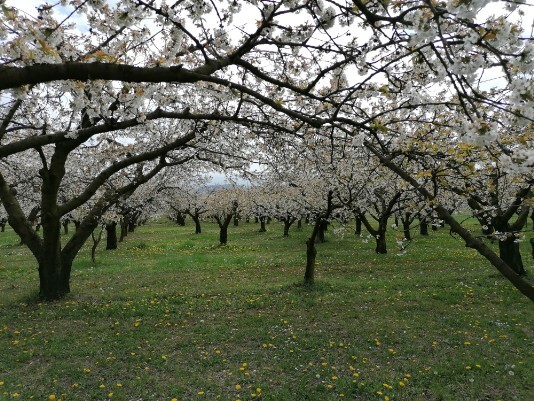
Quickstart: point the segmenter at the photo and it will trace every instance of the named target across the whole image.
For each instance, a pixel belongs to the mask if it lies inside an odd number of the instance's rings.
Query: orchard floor
[[[64,300],[47,304],[34,300],[39,279],[34,260],[9,227],[0,236],[0,400],[8,400],[256,400],[297,401],[312,400],[481,400],[534,400],[534,304],[519,293],[474,251],[466,248],[444,228],[425,237],[416,235],[406,254],[398,257],[394,232],[388,233],[390,254],[376,256],[372,239],[356,238],[348,227],[341,238],[330,228],[326,243],[318,245],[316,283],[312,288],[301,285],[305,260],[305,240],[310,228],[292,229],[290,238],[282,238],[282,225],[271,222],[266,233],[259,233],[257,224],[241,222],[238,227],[230,227],[228,246],[217,246],[218,230],[213,223],[203,222],[204,233],[196,236],[190,220],[184,228],[168,222],[152,223],[138,228],[114,251],[105,251],[101,242],[95,264],[91,263],[89,243],[75,261],[71,283],[73,292]],[[523,257],[532,282],[534,267],[527,243],[522,243]]]

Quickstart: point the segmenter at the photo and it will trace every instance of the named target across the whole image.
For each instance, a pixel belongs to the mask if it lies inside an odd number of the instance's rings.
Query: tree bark
[[[94,263],[96,263],[96,250],[100,242],[102,237],[103,230],[102,227],[97,237],[96,235],[95,237],[94,232],[94,230],[91,235],[92,236],[93,244],[91,250],[91,261]]]
[[[113,250],[117,249],[118,245],[117,232],[117,222],[113,222],[109,224],[106,224],[105,228],[106,230],[106,250]]]
[[[62,223],[64,231],[64,234],[67,235],[68,235],[68,227],[70,220],[66,219],[67,220],[63,220]]]
[[[526,274],[522,260],[520,252],[519,243],[515,241],[515,237],[511,236],[503,241],[499,239],[499,257],[517,274],[521,276],[525,276]]]
[[[200,218],[197,216],[193,217],[192,218],[195,224],[195,234],[201,234],[201,229]]]
[[[128,220],[125,218],[123,218],[120,222],[120,235],[119,242],[123,242],[124,238],[128,235]]]
[[[428,226],[428,222],[426,217],[421,217],[419,218],[420,222],[420,235],[423,236],[427,236],[429,235]]]
[[[362,221],[359,215],[355,215],[355,234],[356,236],[360,236],[362,232]]]
[[[266,217],[264,216],[260,216],[259,219],[260,223],[260,227],[259,232],[266,232]]]
[[[380,233],[375,236],[376,246],[374,251],[378,254],[387,254],[386,235],[386,234],[385,230],[379,230],[378,232]]]
[[[315,263],[316,259],[317,251],[315,247],[315,237],[312,233],[312,235],[306,242],[306,265],[304,279],[305,284],[314,284],[314,279]]]

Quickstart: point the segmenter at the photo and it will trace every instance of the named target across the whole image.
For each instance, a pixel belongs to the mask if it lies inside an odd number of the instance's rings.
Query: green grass
[[[347,232],[342,240],[328,230],[326,243],[318,245],[317,283],[311,288],[302,285],[307,227],[299,231],[292,227],[290,238],[281,238],[282,228],[277,222],[268,226],[268,233],[258,233],[259,225],[243,223],[230,229],[228,247],[217,246],[218,231],[214,224],[204,222],[202,235],[193,235],[194,226],[178,227],[164,221],[140,227],[113,251],[98,250],[96,264],[91,263],[88,243],[73,265],[72,294],[63,300],[45,305],[34,300],[38,282],[35,262],[10,229],[0,235],[0,400],[48,400],[51,394],[62,400],[281,400],[429,400],[534,400],[534,310],[531,303],[508,283],[483,258],[450,236],[446,228],[416,239],[405,256],[396,256],[394,233],[390,233],[389,255],[375,255],[373,242],[366,243]],[[533,274],[534,270],[526,243],[522,252],[527,269]]]

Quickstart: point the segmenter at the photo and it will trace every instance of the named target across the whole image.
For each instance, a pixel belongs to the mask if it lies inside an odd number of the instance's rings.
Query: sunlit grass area
[[[416,236],[406,255],[397,256],[394,231],[390,235],[388,255],[375,255],[373,242],[356,236],[347,228],[342,238],[333,234],[333,227],[327,232],[327,242],[318,246],[316,285],[308,287],[301,285],[305,260],[305,243],[310,227],[292,228],[289,238],[282,238],[282,226],[274,221],[263,234],[257,224],[241,222],[238,227],[230,227],[228,246],[218,246],[218,226],[205,221],[202,234],[196,236],[191,221],[184,228],[162,221],[139,227],[114,251],[98,250],[96,264],[90,261],[90,243],[80,254],[74,264],[70,295],[66,299],[45,305],[36,301],[38,276],[34,260],[9,227],[0,237],[0,399],[71,400],[412,400],[534,400],[534,309],[531,302],[520,294],[474,251],[466,248],[445,227],[427,237]],[[522,247],[525,266],[532,275],[534,268],[527,243]]]

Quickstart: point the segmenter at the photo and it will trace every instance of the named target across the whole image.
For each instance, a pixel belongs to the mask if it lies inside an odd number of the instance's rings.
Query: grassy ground
[[[194,236],[192,224],[179,228],[169,223],[155,223],[138,228],[114,251],[99,250],[96,264],[90,263],[89,246],[81,252],[74,266],[71,295],[58,303],[42,304],[35,301],[38,278],[34,261],[9,228],[0,235],[0,399],[71,400],[332,400],[534,400],[534,305],[510,286],[488,263],[442,229],[426,237],[417,237],[406,255],[397,257],[393,237],[388,255],[375,255],[372,244],[355,237],[347,230],[343,239],[328,231],[328,243],[318,245],[317,284],[311,289],[299,284],[303,275],[306,229],[292,230],[290,239],[281,238],[282,228],[277,222],[268,226],[268,233],[258,233],[258,225],[242,223],[230,230],[228,247],[217,246],[217,230],[214,224],[203,223],[204,234]],[[533,263],[525,243],[523,255],[528,269],[534,275]]]

